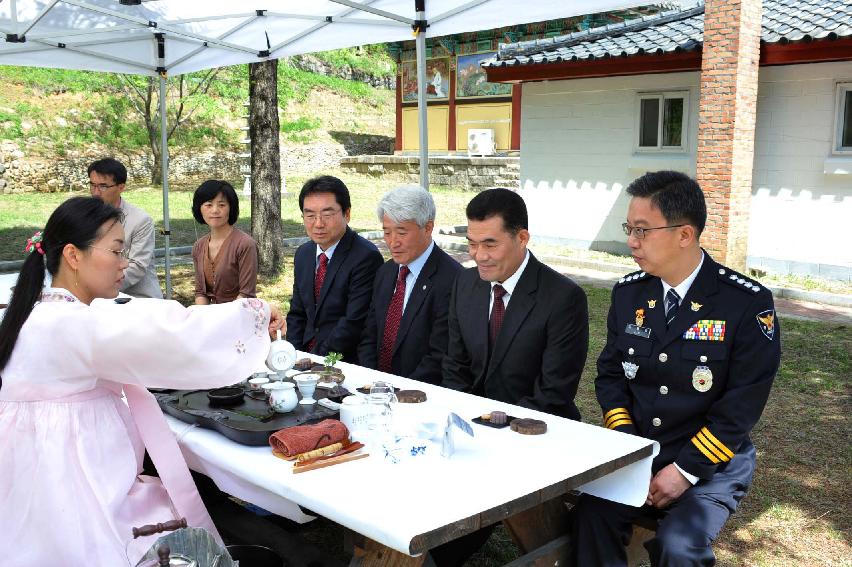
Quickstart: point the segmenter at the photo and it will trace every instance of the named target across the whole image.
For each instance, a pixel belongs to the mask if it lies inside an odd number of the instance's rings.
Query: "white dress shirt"
[[[530,256],[529,250],[527,250],[523,261],[517,270],[508,278],[502,282],[491,282],[491,291],[489,303],[489,320],[493,304],[494,297],[493,292],[494,285],[500,284],[506,292],[501,299],[506,309],[516,286],[528,263]]]

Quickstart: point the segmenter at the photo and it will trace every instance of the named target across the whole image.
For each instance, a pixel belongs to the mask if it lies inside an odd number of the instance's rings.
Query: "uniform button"
[[[658,359],[660,362],[664,363],[667,361],[668,357],[666,353],[660,353]]]
[[[635,351],[634,352],[634,347],[633,349],[632,347],[628,349],[628,353],[629,355],[633,355]]]
[[[665,395],[668,393],[668,389],[667,386],[663,385],[664,386],[660,386],[659,390],[660,394]]]
[[[707,356],[702,355],[699,359],[701,363],[706,363],[707,361]]]
[[[652,422],[653,426],[658,427],[662,424],[661,419],[656,417],[652,419]]]

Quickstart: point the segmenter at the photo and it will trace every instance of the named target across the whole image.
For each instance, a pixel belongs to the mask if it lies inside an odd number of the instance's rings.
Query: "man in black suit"
[[[588,346],[588,311],[585,293],[577,284],[538,261],[526,248],[530,238],[526,205],[521,197],[512,191],[498,188],[480,192],[467,206],[469,253],[478,266],[461,272],[456,279],[449,306],[449,349],[444,361],[442,386],[577,420],[581,416],[573,401],[585,362]],[[493,529],[493,524],[430,551],[438,567],[458,567],[487,540]]]
[[[357,349],[369,306],[374,277],[383,259],[376,246],[353,232],[348,226],[351,210],[349,190],[340,179],[330,176],[321,176],[307,181],[300,192],[299,201],[306,231],[311,240],[298,248],[294,258],[294,285],[287,321],[287,339],[299,350],[325,356],[329,352],[341,352],[347,362],[357,363]]]
[[[358,352],[360,365],[434,384],[441,382],[441,365],[448,346],[447,316],[452,285],[461,266],[435,244],[432,238],[436,209],[431,193],[419,187],[400,187],[384,195],[377,208],[377,215],[383,226],[384,238],[392,256],[378,271],[373,288],[372,300],[363,337]]]
[[[507,189],[491,189],[478,194],[467,206],[469,252],[478,266],[461,272],[456,281],[449,308],[449,350],[443,366],[444,377],[443,386],[577,420],[581,416],[573,401],[585,362],[588,346],[588,311],[585,293],[577,284],[538,261],[527,249],[529,238],[527,210],[522,197]]]

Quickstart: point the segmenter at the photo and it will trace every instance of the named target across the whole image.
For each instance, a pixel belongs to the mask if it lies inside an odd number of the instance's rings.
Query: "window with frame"
[[[637,149],[641,151],[683,151],[686,147],[687,124],[688,114],[688,93],[683,91],[674,92],[643,93],[638,96],[638,106]]]
[[[836,136],[835,149],[842,152],[852,152],[852,81],[845,83],[838,83],[837,88]]]

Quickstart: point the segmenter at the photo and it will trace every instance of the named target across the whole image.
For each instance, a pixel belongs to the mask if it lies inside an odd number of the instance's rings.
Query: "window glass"
[[[663,138],[662,146],[681,146],[684,102],[683,98],[664,99]]]
[[[843,125],[841,135],[841,146],[844,148],[848,148],[852,147],[852,90],[847,90],[844,94],[844,104],[842,109],[843,115]]]
[[[660,109],[659,108],[659,99],[652,98],[641,99],[640,116],[640,134],[639,147],[657,147],[658,143],[658,130]]]

